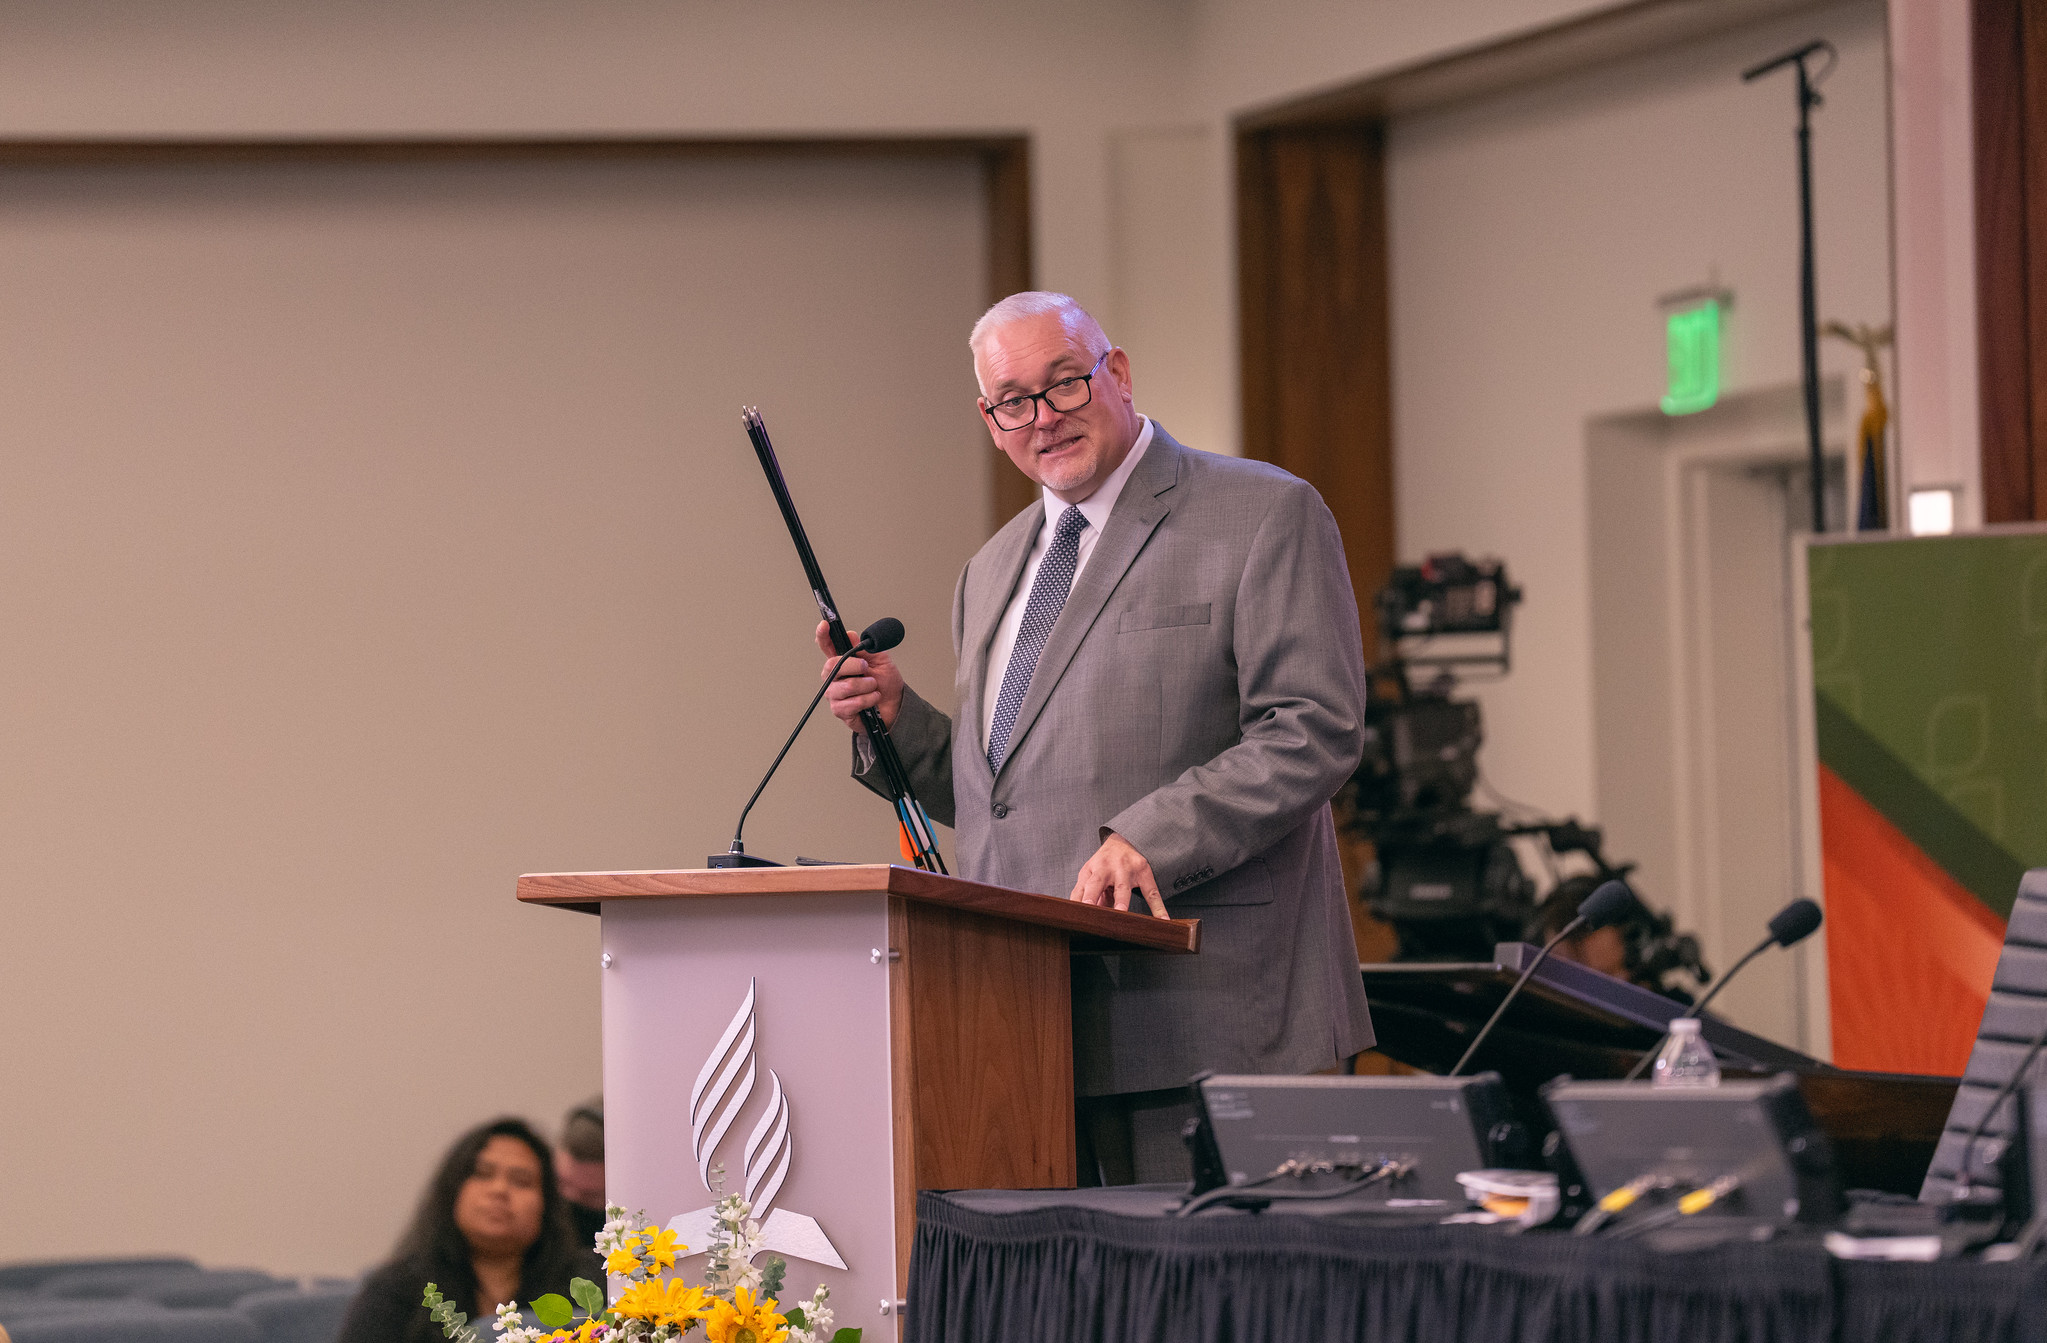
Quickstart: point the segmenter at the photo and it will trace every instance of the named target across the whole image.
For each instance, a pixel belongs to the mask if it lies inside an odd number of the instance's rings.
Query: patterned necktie
[[[1079,536],[1089,523],[1077,505],[1070,505],[1058,520],[1054,537],[1039,566],[1003,677],[986,750],[992,770],[999,773],[1021,705],[1025,699],[1037,660],[1068,597],[1078,564]]]

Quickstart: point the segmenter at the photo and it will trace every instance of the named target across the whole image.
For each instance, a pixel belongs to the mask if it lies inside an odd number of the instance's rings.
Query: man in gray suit
[[[932,817],[955,828],[960,874],[969,880],[1205,921],[1199,956],[1078,957],[1074,964],[1075,1060],[1084,1182],[1187,1179],[1178,1125],[1191,1110],[1183,1087],[1195,1071],[1308,1073],[1373,1044],[1328,803],[1360,760],[1366,689],[1357,611],[1335,522],[1314,488],[1271,465],[1188,450],[1135,409],[1128,358],[1077,303],[1063,295],[1024,292],[990,308],[970,336],[983,413],[998,448],[1044,492],[971,558],[957,585],[952,617],[958,713],[948,717],[909,688],[887,653],[848,660],[829,693],[834,713],[854,727],[861,709],[878,707]],[[879,791],[873,772],[856,750],[856,773]]]

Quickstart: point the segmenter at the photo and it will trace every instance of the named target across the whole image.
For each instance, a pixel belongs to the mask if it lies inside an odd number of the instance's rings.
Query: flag
[[[1887,531],[1890,526],[1888,515],[1889,491],[1885,462],[1888,413],[1880,378],[1873,368],[1864,368],[1865,406],[1858,436],[1856,531]]]
[[[1854,531],[1886,531],[1890,529],[1887,439],[1888,412],[1883,390],[1879,352],[1894,341],[1894,325],[1878,327],[1829,321],[1822,328],[1824,334],[1853,344],[1863,352],[1864,360],[1861,377],[1865,392],[1865,405],[1854,447],[1851,510]]]

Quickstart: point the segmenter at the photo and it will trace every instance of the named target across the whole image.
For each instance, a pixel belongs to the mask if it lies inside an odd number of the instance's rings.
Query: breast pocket
[[[1127,633],[1158,629],[1202,625],[1208,625],[1211,620],[1211,603],[1196,604],[1125,611],[1120,615],[1118,627],[1120,633]]]

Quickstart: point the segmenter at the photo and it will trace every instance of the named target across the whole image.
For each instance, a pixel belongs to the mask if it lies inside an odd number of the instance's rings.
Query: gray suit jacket
[[[927,810],[955,830],[962,877],[1061,897],[1111,830],[1146,856],[1175,915],[1205,920],[1199,956],[1076,957],[1074,968],[1076,1070],[1082,1096],[1178,1087],[1203,1068],[1232,1072],[1309,1072],[1373,1044],[1328,802],[1360,761],[1366,688],[1356,606],[1335,521],[1314,488],[1271,465],[1191,451],[1159,429],[1123,491],[1040,656],[999,776],[991,774],[980,733],[989,642],[1016,587],[1045,510],[1036,502],[999,531],[965,567],[952,612],[959,710],[955,720],[908,690],[892,734]]]

